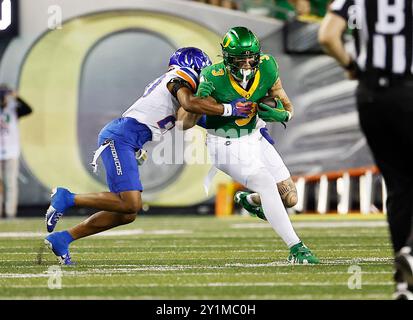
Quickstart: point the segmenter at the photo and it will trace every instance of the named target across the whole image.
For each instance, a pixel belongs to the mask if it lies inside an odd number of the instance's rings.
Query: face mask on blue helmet
[[[193,69],[199,76],[202,69],[206,67],[211,65],[212,63],[208,55],[201,50],[197,48],[193,47],[185,47],[181,48],[174,52],[169,61],[169,66],[170,68],[178,66],[179,67],[187,67]]]

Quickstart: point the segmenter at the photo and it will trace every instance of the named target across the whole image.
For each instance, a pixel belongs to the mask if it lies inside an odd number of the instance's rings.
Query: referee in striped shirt
[[[349,78],[359,80],[357,91],[357,103],[360,125],[377,164],[385,180],[388,191],[387,205],[389,227],[395,255],[395,263],[396,299],[413,299],[413,160],[408,154],[413,150],[413,0],[334,0],[320,27],[318,40],[326,52],[334,58],[345,70]],[[351,56],[345,49],[342,35],[348,30],[352,31],[356,52]]]

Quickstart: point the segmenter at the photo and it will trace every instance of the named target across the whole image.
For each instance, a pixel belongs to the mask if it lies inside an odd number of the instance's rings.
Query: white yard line
[[[63,283],[61,288],[120,288],[118,287],[127,288],[152,288],[157,287],[182,288],[213,287],[295,287],[299,286],[316,287],[338,287],[342,286],[347,287],[347,282],[300,282],[296,283],[286,282],[211,282],[207,283],[197,283],[175,284],[146,283],[134,284],[76,284],[72,285]],[[363,282],[361,286],[393,286],[395,282],[389,281],[382,282]],[[46,288],[48,283],[40,285],[9,285],[8,288]]]
[[[362,265],[374,263],[380,263],[393,264],[393,258],[383,258],[361,257],[350,259],[346,257],[334,257],[334,259],[327,260],[323,259],[321,260],[321,266],[326,265],[349,265],[358,264]],[[256,266],[268,267],[273,266],[292,266],[286,262],[277,261],[279,262],[274,262],[262,264],[253,264]],[[232,260],[228,258],[200,257],[185,257],[184,260]],[[107,265],[103,265],[98,263],[93,263],[94,259],[90,259],[84,263],[80,265],[81,267],[94,266],[112,266],[117,265],[116,263]],[[136,264],[131,266],[139,265],[139,262],[147,262],[148,258],[135,258]],[[267,260],[263,258],[251,257],[243,257],[242,260]],[[118,262],[120,258],[114,259],[105,258],[101,259],[97,259],[96,261],[101,261],[101,260]],[[237,264],[231,264],[231,266],[244,267],[248,267],[249,264],[235,263]],[[8,262],[12,263],[21,262],[16,260],[8,259],[2,259],[1,262]],[[316,267],[320,265],[307,265],[303,267]],[[162,258],[165,260],[171,260],[171,258]],[[26,260],[26,262],[35,262],[30,260]]]
[[[128,267],[114,267],[110,265],[99,265],[91,269],[83,271],[70,271],[62,269],[62,276],[72,276],[76,277],[105,275],[109,274],[114,275],[118,274],[123,276],[125,275],[138,276],[132,272],[153,271],[163,272],[193,270],[219,270],[231,269],[235,267],[242,268],[250,268],[254,269],[258,267],[267,267],[292,266],[288,263],[272,262],[273,263],[257,264],[243,264],[239,263],[231,264],[227,264],[223,266],[206,266],[198,265],[194,266],[182,265],[167,266],[161,265],[153,265],[139,266],[127,265]],[[41,273],[4,273],[0,274],[0,279],[17,278],[43,278],[51,276],[45,271]],[[318,271],[305,272],[305,269],[300,274],[312,274],[335,275],[348,275],[348,271]],[[232,273],[218,272],[196,272],[192,273],[181,273],[180,275],[216,275],[223,274],[227,275]],[[392,272],[380,271],[367,271],[360,274],[392,274]],[[241,272],[236,274],[255,275],[264,275],[264,273],[251,272]],[[277,275],[291,275],[291,272],[281,272],[277,271]],[[141,276],[149,276],[150,274],[145,273]],[[172,274],[164,274],[161,276],[169,276]],[[156,273],[155,277],[162,274]],[[107,269],[100,269],[105,267]]]
[[[103,276],[109,275],[113,276],[132,277],[168,277],[175,276],[178,274],[166,273],[146,273],[140,274],[135,272],[147,270],[138,269],[124,269],[118,270],[106,270],[103,272],[90,271],[68,272],[62,272],[62,277],[80,277]],[[208,276],[238,276],[242,275],[249,276],[268,276],[268,273],[248,272],[238,272],[235,274],[232,272],[205,272],[199,271],[197,272],[191,272],[179,273],[179,277]],[[38,278],[49,278],[51,274],[45,273],[9,273],[5,274],[0,274],[0,279],[15,279]],[[345,271],[341,272],[300,272],[301,275],[342,275],[347,277],[350,275]],[[380,271],[375,272],[361,272],[360,275],[392,275],[392,272]],[[277,276],[291,276],[292,272],[277,272]],[[168,271],[177,271],[179,270],[166,270]],[[165,270],[158,270],[161,271],[167,271]],[[148,271],[154,271],[153,269]]]
[[[185,234],[189,234],[193,232],[190,230],[183,230],[179,229],[175,230],[148,230],[146,231],[142,229],[133,229],[129,230],[123,230],[107,231],[90,237],[94,237],[128,236],[139,235],[143,234],[148,235],[168,235]],[[0,238],[35,238],[44,237],[48,235],[47,233],[37,232],[0,232]]]
[[[245,245],[241,244],[217,245],[182,245],[178,244],[164,245],[136,245],[136,240],[130,239],[131,245],[124,245],[120,246],[116,245],[116,249],[120,251],[122,249],[146,249],[146,252],[155,252],[149,249],[159,249],[163,248],[168,249],[179,249],[179,253],[183,251],[181,249],[193,248],[191,249],[206,248],[211,248],[228,249],[237,248],[259,250],[256,248],[268,248],[269,251],[276,252],[287,252],[286,249],[275,249],[275,248],[284,246],[282,243],[277,241],[277,239],[265,241],[260,240],[260,242],[268,242],[269,244],[262,244]],[[341,243],[337,244],[341,249],[329,249],[334,245],[330,244],[314,244],[318,251],[343,251],[342,247],[350,248],[349,251],[357,251],[355,250],[364,251],[364,250],[371,251],[381,251],[384,249],[391,251],[391,247],[389,243],[374,244],[374,249],[372,245],[354,244]],[[13,246],[13,249],[26,249],[27,251],[18,252],[12,251],[1,251],[4,249],[9,249],[10,247],[0,247],[0,254],[26,254],[28,250],[32,252],[38,250],[38,248],[32,244],[27,246]],[[98,251],[102,249],[108,250],[110,247],[106,245],[82,245],[82,242],[76,242],[74,246],[76,251],[88,249],[93,249],[93,251]],[[193,250],[193,252],[199,252],[201,251]],[[327,249],[322,249],[320,248],[329,248]],[[160,252],[162,251],[155,251]]]
[[[78,296],[66,294],[61,296],[52,295],[36,296],[13,296],[12,298],[9,296],[0,296],[0,300],[168,300],[172,299],[193,300],[198,300],[202,303],[208,300],[234,300],[233,296],[225,295],[219,295],[217,299],[216,295],[181,295],[177,297],[167,295],[163,296],[133,295],[135,296],[113,296],[103,295],[99,296],[93,295]],[[382,300],[391,299],[391,295],[385,294],[356,294],[354,293],[345,295],[340,293],[340,296],[325,294],[321,294],[313,295],[309,294],[301,295],[288,294],[256,295],[243,295],[236,298],[240,300],[286,300],[284,299],[293,300],[350,300],[361,299],[365,300],[376,299]]]
[[[172,254],[174,255],[179,252],[179,254],[215,254],[216,252],[209,250],[179,250],[178,248],[177,253],[170,250],[155,250],[137,251],[129,252],[125,251],[111,252],[104,252],[104,256],[113,255],[119,256],[124,255],[130,255],[134,256],[140,254]],[[225,250],[225,253],[229,254],[230,253],[284,253],[282,252],[289,253],[285,250],[275,249],[259,249],[257,250],[251,249],[247,250]],[[37,252],[14,252],[0,251],[0,254],[5,255],[37,255]],[[351,252],[383,252],[383,249],[378,248],[376,249],[366,248],[364,249],[352,249]],[[93,256],[102,254],[95,251],[91,251],[81,252],[76,249],[76,255],[89,255]],[[316,252],[342,252],[344,249],[317,249]],[[389,253],[391,252],[389,247]],[[134,249],[133,247],[129,249]]]
[[[295,228],[347,228],[380,227],[387,227],[388,225],[386,221],[326,221],[322,222],[316,221],[300,221],[292,223]],[[230,228],[237,229],[251,229],[268,228],[272,228],[269,224],[261,222],[256,223],[240,223],[232,224]]]

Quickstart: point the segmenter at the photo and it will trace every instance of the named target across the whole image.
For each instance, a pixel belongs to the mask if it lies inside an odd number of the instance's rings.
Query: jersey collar
[[[234,90],[243,97],[247,99],[248,99],[253,95],[255,91],[258,86],[260,79],[260,72],[259,70],[257,71],[252,84],[249,90],[247,91],[239,85],[235,79],[233,77],[229,71],[228,73],[230,81],[230,82]]]

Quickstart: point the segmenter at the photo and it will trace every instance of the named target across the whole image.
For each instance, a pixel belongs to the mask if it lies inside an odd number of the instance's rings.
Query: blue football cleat
[[[58,221],[62,217],[66,210],[73,206],[74,206],[74,194],[68,190],[64,188],[56,188],[52,190],[51,199],[51,203],[46,213],[45,220],[46,226],[48,232],[53,232]]]
[[[68,240],[68,234],[70,238],[70,236],[67,231],[62,232],[56,232],[51,234],[44,239],[45,245],[55,254],[58,259],[59,263],[63,265],[72,265],[74,264],[71,260],[69,249],[70,242]]]

